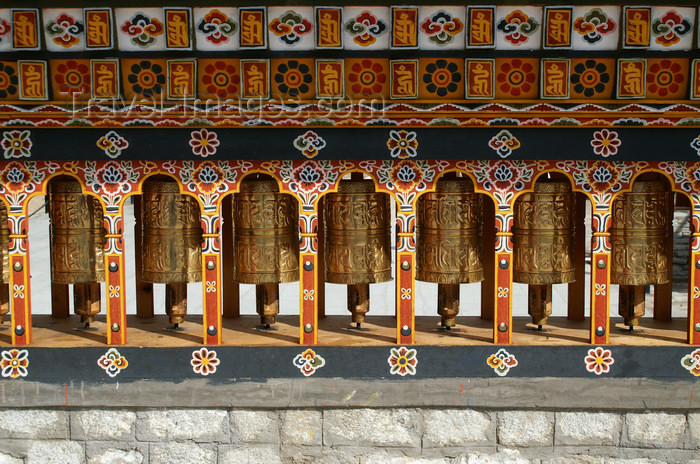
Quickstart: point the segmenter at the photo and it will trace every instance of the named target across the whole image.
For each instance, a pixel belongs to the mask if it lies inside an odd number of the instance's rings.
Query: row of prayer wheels
[[[482,195],[475,193],[469,180],[450,173],[438,181],[435,190],[422,196],[417,202],[416,253],[416,279],[438,284],[437,310],[445,330],[454,326],[459,309],[459,284],[483,281]],[[290,194],[280,193],[277,182],[263,174],[245,178],[233,200],[233,281],[256,285],[256,308],[263,326],[269,329],[279,311],[279,284],[299,280],[299,226],[297,203]],[[391,280],[391,214],[389,196],[375,191],[373,182],[356,175],[339,183],[338,191],[327,195],[323,201],[325,282],[347,285],[347,305],[358,328],[369,310],[369,284]],[[552,311],[552,284],[572,282],[575,277],[575,248],[574,221],[576,197],[568,181],[551,178],[537,180],[534,191],[523,194],[515,203],[513,234],[513,281],[528,284],[528,309],[534,324],[541,328]],[[619,310],[627,325],[633,328],[644,313],[644,286],[668,283],[667,246],[671,236],[671,195],[659,180],[639,180],[614,202],[611,226],[611,283],[620,285]],[[166,311],[173,326],[183,323],[187,308],[187,283],[202,281],[200,209],[195,198],[180,194],[179,186],[168,177],[154,177],[144,183],[141,213],[143,255],[141,277],[142,281],[166,284]],[[104,253],[105,235],[102,207],[98,199],[82,193],[78,182],[65,176],[51,180],[48,192],[52,282],[74,285],[74,309],[88,326],[100,309],[100,282],[104,281]],[[1,250],[0,316],[8,312],[8,246]],[[0,227],[0,241],[9,243],[8,227]],[[0,223],[7,224],[7,211],[0,207]]]

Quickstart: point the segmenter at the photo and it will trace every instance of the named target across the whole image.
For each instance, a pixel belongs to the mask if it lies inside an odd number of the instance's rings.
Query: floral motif
[[[118,157],[124,149],[129,147],[129,142],[114,131],[110,131],[97,141],[97,147],[103,150],[107,156],[113,159]]]
[[[416,133],[412,131],[411,132],[403,130],[395,131],[397,130],[390,130],[390,137],[387,142],[387,146],[390,150],[390,153],[393,158],[405,159],[417,156],[417,152],[418,142]]]
[[[302,154],[308,158],[314,158],[318,153],[322,149],[326,146],[325,140],[313,131],[307,131],[306,133],[295,138],[293,145],[295,148],[302,152]]]
[[[601,93],[606,89],[606,85],[610,80],[610,76],[607,71],[607,67],[604,63],[593,60],[587,60],[583,63],[577,63],[574,67],[570,80],[574,87],[574,91],[587,97],[592,97],[597,93]]]
[[[402,346],[402,347],[390,349],[390,355],[387,360],[390,367],[390,373],[393,375],[399,375],[403,376],[416,374],[416,366],[418,362],[416,349],[409,349]]]
[[[147,98],[151,97],[155,94],[161,94],[166,82],[166,78],[162,66],[147,60],[144,60],[131,66],[131,72],[127,75],[127,80],[132,86],[133,91],[142,95]]]
[[[513,189],[518,190],[522,190],[525,186],[524,182],[529,181],[533,174],[532,169],[526,169],[524,163],[517,161],[507,162],[503,161],[499,161],[491,164],[487,162],[482,163],[482,169],[476,170],[477,179],[484,184],[484,189],[500,192],[506,192]]]
[[[0,98],[4,99],[17,93],[18,85],[18,76],[15,68],[7,63],[0,63]]]
[[[200,164],[192,173],[192,180],[196,186],[197,190],[205,194],[210,194],[215,192],[222,186],[226,173],[213,162],[207,161]]]
[[[386,24],[368,11],[364,11],[357,16],[346,23],[345,28],[353,37],[353,41],[359,45],[365,47],[369,46],[375,43],[377,38],[387,30]]]
[[[407,160],[403,160],[393,165],[391,169],[389,176],[391,184],[390,186],[402,192],[410,192],[417,186],[421,186],[424,180],[423,171],[417,166],[415,162]]]
[[[197,26],[197,29],[205,35],[205,39],[216,45],[228,42],[230,37],[233,36],[237,29],[237,25],[233,20],[224,13],[217,9],[213,9],[203,17]]]
[[[685,171],[683,178],[681,178],[681,187],[686,191],[691,191],[696,192],[700,190],[700,167],[697,163],[692,163],[690,167]],[[697,142],[697,147],[693,147],[698,151],[698,155],[700,156],[700,141]],[[693,146],[692,142],[690,146]]]
[[[428,17],[421,23],[420,28],[425,34],[429,36],[429,40],[439,46],[443,46],[452,42],[456,36],[463,30],[464,26],[461,20],[447,12],[441,10]]]
[[[16,161],[13,161],[8,164],[0,174],[0,183],[5,189],[11,193],[22,193],[30,182],[32,178],[32,174],[25,168],[24,164]]]
[[[601,192],[616,191],[621,188],[621,182],[627,182],[631,176],[631,172],[627,171],[620,171],[615,164],[605,161],[595,161],[588,166],[583,175],[574,172],[574,177],[578,184],[582,184],[585,191]]]
[[[522,94],[528,94],[536,85],[537,80],[533,65],[529,62],[524,62],[518,58],[502,63],[496,77],[499,87],[501,91],[514,97],[518,97]]]
[[[71,60],[61,63],[57,66],[56,71],[53,75],[54,80],[59,86],[59,91],[70,95],[77,94],[88,94],[90,90],[90,71],[87,65],[74,60]]]
[[[0,140],[0,145],[4,151],[4,156],[6,159],[26,157],[30,157],[31,155],[32,142],[30,138],[30,131],[28,130],[20,131],[14,130],[7,132],[3,132],[3,137],[1,142]]]
[[[497,292],[498,299],[499,298],[507,298],[508,296],[509,288],[507,287],[498,287]]]
[[[308,34],[312,29],[312,23],[300,15],[290,9],[278,18],[274,18],[269,25],[269,29],[284,42],[290,45],[292,45],[300,41],[303,35]]]
[[[666,59],[664,59],[659,62],[654,62],[650,64],[646,77],[647,89],[650,94],[655,94],[661,97],[665,97],[670,94],[672,95],[679,91],[680,85],[685,82],[685,75],[679,62]]]
[[[314,301],[314,290],[312,289],[304,289],[303,292],[303,298],[305,301],[310,300]]]
[[[13,287],[13,298],[18,298],[23,299],[25,296],[24,291],[26,286],[22,285],[14,284]]]
[[[351,89],[354,94],[371,95],[381,93],[384,85],[387,81],[386,73],[382,64],[376,61],[365,59],[360,62],[356,62],[352,64],[350,71],[348,75],[348,79],[352,84]]]
[[[237,94],[238,90],[239,78],[235,66],[224,61],[216,61],[215,63],[205,65],[202,77],[202,82],[206,88],[207,93],[216,95],[218,97],[223,99]]]
[[[700,298],[700,289],[698,286],[694,286],[693,291],[693,298],[696,299]]]
[[[112,193],[116,193],[121,191],[129,178],[128,172],[118,163],[114,161],[111,161],[107,163],[95,173],[95,183],[93,187],[96,191],[102,188],[105,192]]]
[[[511,155],[513,151],[520,147],[520,143],[518,139],[512,135],[509,131],[504,129],[500,131],[497,135],[491,138],[488,144],[501,158],[505,158]]]
[[[525,43],[529,40],[529,36],[533,35],[539,27],[539,23],[533,18],[529,16],[520,10],[516,9],[498,22],[497,29],[506,34],[505,39],[514,45],[520,45]]]
[[[615,31],[616,27],[616,23],[600,8],[593,8],[583,16],[576,19],[573,25],[574,29],[578,34],[583,36],[583,40],[591,44],[598,42],[606,35]]]
[[[680,42],[681,38],[691,32],[692,28],[692,24],[688,19],[684,18],[675,11],[671,10],[664,14],[661,18],[658,18],[653,21],[651,29],[657,43],[664,46],[668,46]]]
[[[683,357],[680,362],[682,367],[690,372],[694,376],[700,376],[700,349],[696,349],[691,353]],[[5,375],[4,372],[3,370],[3,375]],[[4,358],[4,352],[3,355]]]
[[[401,299],[410,300],[411,298],[411,293],[412,289],[410,288],[401,288]]]
[[[10,349],[1,352],[0,365],[2,376],[11,378],[26,377],[28,374],[28,367],[29,363],[27,350]]]
[[[603,284],[595,283],[595,295],[606,295],[606,284]]]
[[[109,298],[119,298],[120,294],[120,286],[116,285],[118,286],[109,285],[108,289],[109,293]]]
[[[205,281],[206,291],[206,293],[215,293],[216,291],[216,281]]]
[[[79,34],[80,34],[84,31],[84,27],[82,23],[78,21],[70,15],[63,13],[55,19],[48,22],[46,29],[48,33],[52,38],[53,42],[65,48],[68,48],[80,42]]]
[[[190,362],[195,373],[204,376],[215,373],[220,362],[220,361],[217,357],[216,351],[207,349],[205,346],[192,352],[192,358]]]
[[[192,149],[193,154],[198,156],[205,157],[215,154],[220,143],[217,135],[215,132],[204,129],[191,131],[191,137],[189,144]]]
[[[618,150],[622,143],[618,136],[617,132],[606,129],[594,132],[594,136],[590,143],[593,148],[594,153],[601,156],[606,157],[617,154]]]
[[[611,351],[602,347],[597,347],[589,349],[584,359],[585,366],[587,371],[599,375],[610,372],[610,367],[614,362]]]
[[[115,377],[124,369],[128,368],[128,362],[124,356],[122,356],[116,348],[110,348],[107,352],[98,359],[97,364],[111,377]]]
[[[426,90],[431,93],[435,94],[440,97],[446,96],[450,93],[457,91],[462,78],[459,68],[456,62],[439,59],[434,62],[429,63],[426,67],[423,76],[423,81],[426,85]]]
[[[514,355],[511,354],[504,349],[500,349],[494,354],[490,355],[487,361],[489,367],[493,368],[496,374],[501,377],[506,376],[510,369],[516,367],[518,363]]]
[[[690,146],[692,148],[696,151],[697,155],[700,156],[700,136],[697,137],[691,141]]]
[[[306,161],[292,170],[291,169],[290,182],[290,188],[297,189],[302,192],[312,192],[325,182],[327,181],[327,171],[320,166],[316,162]]]
[[[313,78],[310,72],[310,68],[307,64],[301,63],[297,60],[289,60],[289,61],[279,64],[277,68],[277,73],[275,73],[274,80],[278,85],[277,87],[280,92],[292,96],[297,96],[309,92]]]
[[[312,375],[319,369],[325,365],[325,359],[309,348],[300,354],[296,355],[293,361],[293,365],[298,368],[299,368],[302,374],[307,377]]]
[[[11,26],[9,22],[5,19],[4,18],[0,18],[0,43],[2,43],[3,37],[9,35],[11,31]]]
[[[164,31],[163,25],[158,19],[150,17],[142,13],[138,13],[129,20],[125,21],[121,28],[131,39],[132,43],[140,47],[145,48],[150,46],[156,42],[158,36],[162,35]]]

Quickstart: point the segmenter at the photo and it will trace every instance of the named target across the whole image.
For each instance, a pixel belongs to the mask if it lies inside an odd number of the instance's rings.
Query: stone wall
[[[249,409],[48,409],[0,409],[0,464],[147,463],[187,464],[198,463],[409,463],[586,463],[700,463],[700,413],[663,412],[538,411],[528,410],[499,411],[456,408],[384,408],[255,410]]]

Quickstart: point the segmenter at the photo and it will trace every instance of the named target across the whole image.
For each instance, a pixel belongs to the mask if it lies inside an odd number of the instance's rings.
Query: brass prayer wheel
[[[48,206],[50,223],[51,277],[53,283],[74,284],[74,310],[86,325],[94,321],[94,316],[100,312],[100,282],[105,281],[105,261],[104,254],[105,234],[102,205],[96,198],[82,193],[81,185],[75,180],[71,179],[56,178],[49,183],[48,194]]]
[[[240,192],[234,195],[233,210],[233,261],[234,265],[233,280],[240,283],[256,285],[256,309],[261,318],[261,322],[266,328],[275,322],[275,318],[279,311],[279,283],[299,281],[299,219],[297,202],[290,194],[280,193],[276,180],[269,178],[246,178],[241,184]]]
[[[4,323],[4,316],[9,313],[9,281],[10,277],[9,254],[10,230],[8,226],[8,214],[7,209],[4,203],[0,201],[0,289],[0,324]]]
[[[667,190],[663,182],[652,180],[636,180],[630,192],[620,194],[613,203],[610,231],[611,251],[610,283],[619,284],[619,313],[630,328],[639,324],[639,317],[644,316],[644,286],[662,284],[669,282],[669,268],[666,252],[671,235],[671,214],[673,210],[671,202],[671,194]]]
[[[201,215],[199,206],[195,198],[180,193],[179,185],[170,178],[158,176],[147,180],[143,185],[142,204],[142,281],[166,284],[166,309],[170,322],[176,326],[184,321],[187,307],[187,283],[202,281],[201,246],[202,242]]]
[[[552,311],[552,284],[573,282],[575,278],[574,247],[574,226],[575,197],[568,181],[541,179],[536,182],[534,191],[523,194],[515,203],[513,235],[514,251],[513,281],[528,284],[528,311],[532,318],[534,324],[541,328]]]
[[[417,202],[417,217],[416,238],[417,242],[416,261],[416,280],[438,283],[438,312],[441,316],[441,325],[448,329],[455,325],[455,319],[459,311],[459,284],[479,282],[484,279],[481,257],[482,246],[481,235],[482,200],[474,191],[469,179],[449,179],[443,178],[437,182],[436,191],[424,194]]]
[[[365,315],[369,310],[369,284],[391,280],[391,218],[390,201],[388,195],[374,191],[374,183],[370,180],[350,179],[340,181],[337,193],[328,194],[324,202],[325,232],[325,278],[326,282],[348,285],[348,308],[352,315],[352,321],[359,326],[365,319]]]

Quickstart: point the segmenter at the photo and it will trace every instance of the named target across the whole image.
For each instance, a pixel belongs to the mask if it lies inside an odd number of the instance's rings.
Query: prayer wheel
[[[277,182],[268,178],[247,178],[241,184],[240,192],[234,195],[233,208],[233,261],[234,265],[233,280],[240,283],[256,284],[256,309],[265,328],[270,328],[279,312],[279,283],[299,281],[299,228],[298,207],[295,199],[289,194],[280,193]]]
[[[372,180],[350,179],[340,181],[337,193],[328,194],[325,200],[325,278],[326,282],[348,285],[347,294],[348,309],[352,314],[352,321],[359,329],[369,309],[369,284],[391,280],[391,215],[389,199],[386,194],[376,193]]]
[[[528,284],[528,311],[535,325],[540,329],[552,312],[552,284],[567,283],[575,280],[574,248],[574,227],[575,197],[568,181],[560,181],[543,179],[536,182],[534,192],[525,193],[515,202],[513,235],[514,249],[513,281]]]
[[[8,225],[8,214],[7,209],[4,203],[0,201],[0,324],[4,323],[4,316],[9,313],[9,272],[10,268],[9,263],[9,254],[10,232]]]
[[[611,250],[611,267],[610,283],[619,284],[619,313],[630,330],[639,323],[639,318],[645,314],[645,285],[667,284],[669,270],[666,252],[671,235],[672,211],[671,197],[663,182],[652,180],[636,180],[633,185],[631,192],[620,194],[613,204],[610,232]]]
[[[105,271],[104,254],[105,234],[102,205],[96,198],[82,193],[81,186],[76,180],[56,178],[50,182],[48,190],[48,204],[50,224],[51,278],[54,283],[74,285],[74,312],[81,316],[81,321],[88,327],[100,310],[100,282],[105,281]]]
[[[438,313],[441,317],[441,325],[447,329],[453,327],[459,311],[459,284],[479,282],[484,279],[481,258],[481,230],[482,202],[480,196],[474,192],[471,183],[466,179],[442,179],[438,180],[435,192],[428,193],[419,198],[417,205],[417,219],[416,236],[417,240],[416,265],[416,280],[438,283]]]
[[[148,180],[143,184],[142,205],[142,281],[166,284],[166,298],[165,305],[169,320],[176,328],[184,321],[187,309],[187,283],[202,281],[201,252],[202,236],[200,208],[196,200],[192,197],[181,194],[177,183],[169,178],[159,176]]]

